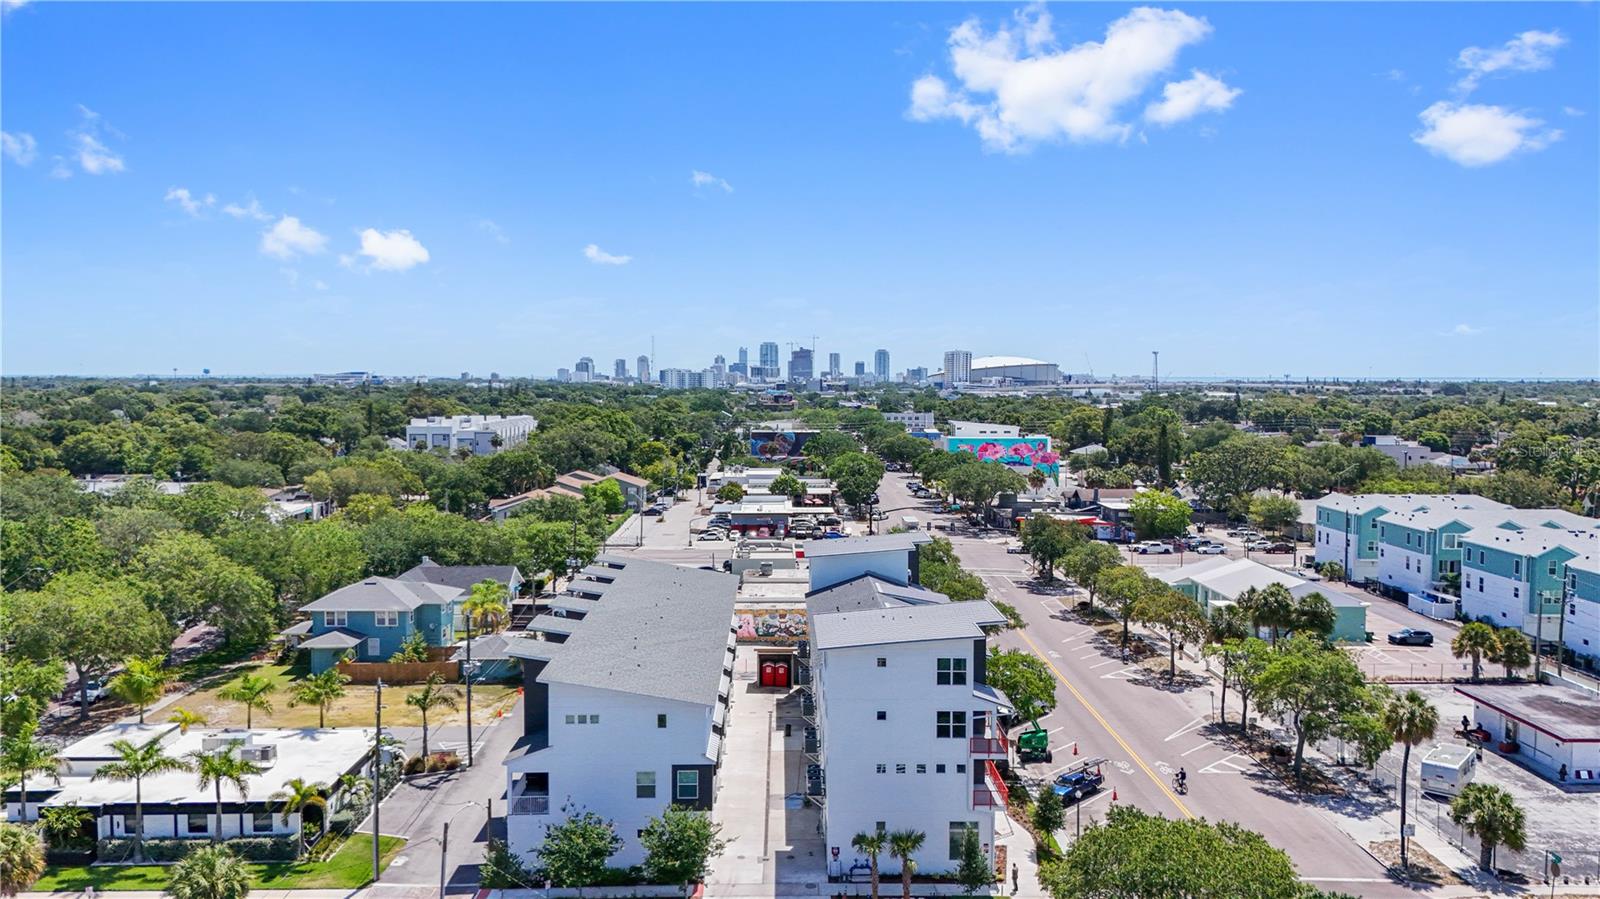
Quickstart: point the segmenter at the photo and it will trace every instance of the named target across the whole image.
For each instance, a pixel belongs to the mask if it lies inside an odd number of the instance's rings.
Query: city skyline
[[[5,374],[295,374],[348,369],[447,374],[464,368],[543,377],[573,363],[546,353],[552,336],[601,360],[636,357],[655,337],[654,367],[694,367],[764,340],[840,353],[845,369],[887,347],[898,370],[937,366],[950,345],[1056,362],[1062,371],[1141,376],[1155,348],[1171,377],[1594,377],[1599,369],[1600,95],[1596,17],[1582,4],[1463,5],[1444,19],[1414,6],[1182,4],[1161,8],[903,5],[616,7],[544,5],[385,7],[380,28],[363,5],[7,4],[2,49]],[[436,81],[415,94],[366,77],[405,57],[436,60]],[[1114,51],[1138,62],[1117,76],[1115,101],[1090,98],[1072,71],[1099,72]],[[248,34],[263,52],[240,57],[217,34]],[[999,81],[976,79],[967,63],[981,57]],[[155,35],[189,52],[151,53]]]

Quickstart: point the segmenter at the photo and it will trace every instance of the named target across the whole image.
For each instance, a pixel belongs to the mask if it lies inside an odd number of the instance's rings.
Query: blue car
[[[1106,780],[1099,767],[1107,760],[1103,759],[1089,759],[1078,763],[1074,768],[1057,776],[1053,782],[1051,787],[1056,796],[1065,804],[1072,804],[1100,790]]]

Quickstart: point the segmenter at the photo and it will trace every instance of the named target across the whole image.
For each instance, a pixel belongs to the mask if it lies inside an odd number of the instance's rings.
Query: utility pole
[[[439,899],[445,899],[446,889],[449,830],[449,821],[443,823],[441,842]]]
[[[465,663],[463,667],[466,680],[466,724],[467,734],[466,749],[467,757],[466,764],[469,769],[473,764],[473,732],[472,709],[472,681],[473,665],[471,656],[473,636],[472,629],[472,615],[469,611],[464,617],[466,626],[466,646]]]
[[[372,861],[372,880],[375,885],[380,879],[381,872],[380,865],[381,850],[380,845],[380,811],[382,796],[382,731],[381,722],[383,681],[379,678],[375,684],[375,724],[373,770],[373,787],[372,832],[373,838]]]

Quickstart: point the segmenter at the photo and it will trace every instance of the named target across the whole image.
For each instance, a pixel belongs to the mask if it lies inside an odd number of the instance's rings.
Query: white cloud
[[[404,271],[430,260],[430,255],[427,249],[406,229],[383,232],[368,227],[360,233],[360,255],[371,259],[370,268],[387,271]]]
[[[1228,86],[1219,79],[1197,69],[1192,71],[1190,79],[1178,82],[1170,82],[1164,86],[1161,100],[1148,104],[1144,114],[1146,120],[1159,125],[1169,126],[1209,111],[1223,111],[1229,108],[1242,91]]]
[[[1207,37],[1212,29],[1206,21],[1176,10],[1139,7],[1108,25],[1103,41],[1086,41],[1061,50],[1057,47],[1049,13],[1041,4],[1016,12],[1011,23],[989,33],[977,19],[969,19],[950,31],[948,42],[955,87],[933,74],[914,81],[907,116],[916,122],[952,118],[975,128],[987,149],[1009,152],[1025,151],[1038,142],[1063,139],[1076,142],[1124,141],[1133,134],[1132,126],[1123,120],[1124,108],[1137,101],[1160,74],[1171,69],[1182,49]],[[1198,94],[1197,101],[1215,103],[1231,89],[1218,82],[1216,88]]]
[[[1499,106],[1455,103],[1441,100],[1419,113],[1424,127],[1412,135],[1414,141],[1434,153],[1467,167],[1478,167],[1499,162],[1516,153],[1542,150],[1563,135],[1558,129],[1543,129],[1543,122]]]
[[[694,169],[691,174],[691,181],[695,188],[708,187],[717,187],[728,193],[733,193],[733,188],[729,182],[710,173]]]
[[[1484,329],[1480,327],[1476,327],[1465,323],[1459,323],[1451,329],[1442,333],[1446,336],[1473,336],[1481,333]]]
[[[1498,73],[1526,72],[1547,69],[1553,64],[1551,56],[1554,50],[1568,42],[1560,33],[1530,30],[1522,33],[1498,48],[1467,47],[1458,54],[1457,67],[1467,72],[1457,84],[1457,89],[1463,93],[1469,93],[1475,89],[1484,77]]]
[[[197,218],[201,216],[204,209],[215,205],[215,195],[207,194],[203,197],[195,197],[187,188],[173,187],[168,190],[164,198],[168,202],[175,203],[189,215]]]
[[[510,243],[510,239],[499,225],[491,219],[484,218],[479,220],[477,224],[478,229],[483,232],[490,235],[497,243],[504,245]]]
[[[251,197],[247,205],[242,206],[236,203],[228,203],[222,207],[222,212],[236,219],[243,219],[247,218],[259,221],[269,221],[272,217],[264,211],[256,198]]]
[[[631,262],[632,257],[628,255],[613,255],[602,250],[595,244],[591,243],[584,248],[584,256],[594,263],[608,265],[625,265]]]
[[[31,134],[24,132],[12,133],[0,131],[0,149],[6,157],[10,158],[19,165],[26,166],[30,165],[37,157],[37,144],[35,139]]]
[[[284,215],[273,226],[262,232],[260,246],[261,253],[283,259],[291,259],[300,254],[310,255],[320,253],[325,249],[328,238],[323,234],[303,224],[296,217]]]
[[[81,117],[78,128],[68,132],[74,146],[75,159],[84,172],[95,175],[123,172],[126,167],[123,157],[106,145],[101,138],[104,133],[121,138],[121,133],[106,123],[99,113],[80,104],[78,108]]]
[[[313,281],[313,288],[319,291],[325,291],[329,289],[328,284],[322,280],[318,279]]]
[[[1564,114],[1570,117],[1580,117],[1584,115],[1584,110],[1571,106],[1564,106],[1563,109]]]
[[[73,172],[65,158],[61,156],[57,155],[52,157],[52,167],[49,174],[51,178],[60,179],[68,179],[73,176]]]

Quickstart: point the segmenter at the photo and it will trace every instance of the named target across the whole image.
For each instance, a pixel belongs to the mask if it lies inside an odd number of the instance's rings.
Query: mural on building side
[[[1036,468],[1053,478],[1059,475],[1060,455],[1052,450],[1049,436],[1011,438],[1007,437],[945,438],[948,451],[974,453],[980,460],[1000,462],[1008,466],[1023,468]]]

